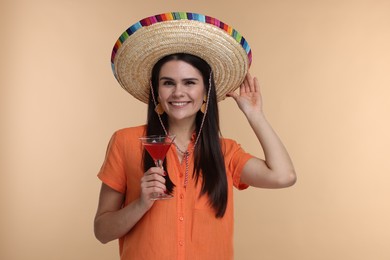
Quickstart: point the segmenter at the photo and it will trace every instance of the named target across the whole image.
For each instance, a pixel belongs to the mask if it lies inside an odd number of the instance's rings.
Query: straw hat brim
[[[239,87],[243,81],[248,71],[251,60],[251,54],[250,49],[245,40],[240,34],[239,36],[240,42],[225,30],[204,21],[184,19],[177,19],[158,22],[137,28],[131,35],[119,39],[113,51],[112,63],[113,73],[122,87],[137,99],[148,104],[149,96],[149,84],[151,77],[151,71],[156,62],[166,55],[177,53],[188,53],[199,57],[203,59],[209,64],[212,69],[216,88],[217,100],[220,101],[224,99],[227,93],[233,91]],[[246,50],[242,44],[243,39],[245,44]]]

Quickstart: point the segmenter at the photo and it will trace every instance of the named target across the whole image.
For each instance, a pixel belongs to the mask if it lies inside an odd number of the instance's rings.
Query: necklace
[[[172,143],[176,146],[176,150],[183,154],[183,158],[186,165],[185,173],[184,178],[184,188],[187,188],[188,180],[188,169],[189,167],[188,160],[190,156],[190,151],[186,150],[186,151],[181,150],[178,145],[174,142]]]
[[[190,151],[188,149],[185,151],[181,150],[178,145],[177,145],[175,141],[173,143],[175,146],[178,152],[181,152],[179,153],[183,154],[183,158],[185,162],[185,173],[184,184],[183,184],[185,189],[186,188],[188,183],[188,179],[189,165],[189,159]],[[195,142],[193,149],[191,150],[194,150],[195,146],[196,143]]]
[[[180,148],[174,140],[173,143],[178,151],[182,154],[184,155],[187,151],[188,153],[188,150],[184,151],[180,149]]]

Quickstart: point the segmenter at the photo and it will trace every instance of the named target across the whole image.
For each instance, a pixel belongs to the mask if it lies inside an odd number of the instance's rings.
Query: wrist
[[[253,122],[258,122],[267,121],[264,113],[262,112],[264,111],[254,111],[250,113],[248,113],[247,112],[246,117],[250,123]]]
[[[147,212],[151,207],[153,204],[155,202],[149,199],[143,198],[141,195],[135,202],[135,207],[137,211],[143,214]]]

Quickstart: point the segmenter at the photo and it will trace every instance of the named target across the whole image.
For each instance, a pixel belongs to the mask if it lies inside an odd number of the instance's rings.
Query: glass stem
[[[163,168],[163,160],[159,159],[158,159],[154,161],[156,162],[155,163],[157,167]]]

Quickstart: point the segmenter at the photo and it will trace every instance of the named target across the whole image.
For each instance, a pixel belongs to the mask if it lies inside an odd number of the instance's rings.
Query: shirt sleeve
[[[252,155],[244,151],[241,145],[230,139],[223,139],[223,147],[225,159],[226,169],[229,175],[230,173],[233,180],[233,184],[237,189],[241,190],[245,189],[250,186],[241,182],[241,177],[242,171],[245,165],[249,159],[253,158]]]
[[[98,178],[104,183],[113,189],[121,193],[125,193],[126,189],[126,178],[124,162],[124,145],[123,141],[117,131],[112,136],[108,145],[105,158],[100,170],[98,174]]]

